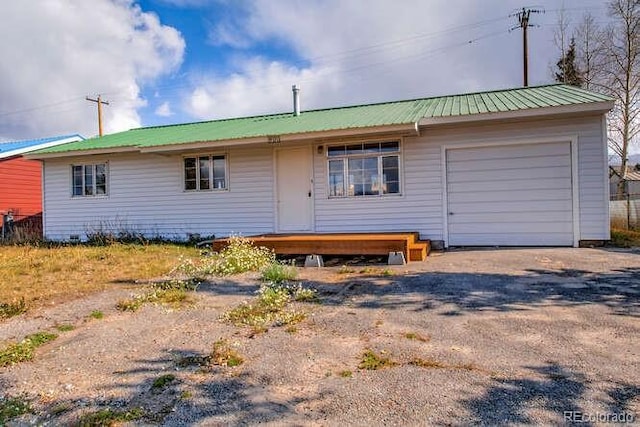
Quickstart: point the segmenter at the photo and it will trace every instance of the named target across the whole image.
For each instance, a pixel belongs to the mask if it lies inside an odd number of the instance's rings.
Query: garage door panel
[[[537,190],[530,190],[526,191],[518,190],[492,191],[465,192],[455,193],[451,195],[450,203],[453,204],[457,203],[482,202],[500,203],[503,202],[513,204],[516,202],[530,203],[543,202],[547,200],[565,200],[567,191],[570,187],[568,188]]]
[[[564,233],[571,224],[571,221],[560,222],[552,221],[536,221],[538,222],[528,224],[513,222],[498,223],[494,222],[490,223],[481,223],[479,228],[479,223],[456,223],[450,227],[450,232],[457,234],[470,234],[482,232],[480,234],[492,233],[497,234],[510,234],[514,233],[521,234],[531,233],[534,227],[543,227],[546,233]]]
[[[536,190],[544,190],[549,188],[553,188],[557,180],[553,178],[545,178],[535,179],[522,178],[509,180],[503,179],[499,181],[492,181],[491,184],[493,190],[500,191],[511,190],[515,189],[523,191]],[[473,181],[471,182],[458,182],[450,183],[449,189],[452,193],[465,192],[471,192],[486,191],[487,187],[486,182],[481,182]]]
[[[570,157],[566,156],[552,156],[524,157],[512,159],[488,159],[465,162],[455,162],[451,164],[451,172],[464,171],[478,171],[511,170],[519,170],[525,172],[532,168],[545,168],[555,166],[565,168],[570,165]]]
[[[558,246],[558,240],[569,241],[573,238],[572,233],[564,233],[559,236],[558,233],[539,233],[531,233],[527,234],[523,233],[515,235],[513,234],[499,234],[495,233],[492,237],[491,243],[487,243],[486,234],[458,234],[451,238],[449,242],[450,246]]]
[[[572,203],[566,200],[558,200],[556,201],[550,201],[530,203],[525,206],[520,202],[505,202],[500,205],[496,205],[496,203],[489,202],[475,203],[477,202],[462,203],[458,203],[453,207],[449,203],[449,212],[454,212],[453,217],[459,216],[465,213],[471,215],[485,213],[506,213],[514,215],[517,214],[526,214],[530,211],[532,215],[535,213],[549,211],[547,212],[571,211]],[[450,218],[450,220],[455,220],[455,218]]]
[[[471,214],[455,214],[456,218],[454,224],[477,224],[482,225],[494,223],[498,221],[502,224],[513,222],[520,223],[520,215],[529,213],[530,211],[525,212],[479,212]],[[560,221],[567,222],[571,222],[573,218],[571,213],[565,210],[555,211],[550,211],[546,209],[541,209],[531,216],[531,223]]]
[[[452,173],[451,183],[480,182],[491,182],[525,178],[532,179],[536,179],[542,176],[546,178],[560,178],[571,179],[570,168],[566,167],[557,167],[541,168],[530,168],[526,170],[518,169],[478,171],[458,171],[463,173],[458,174]]]
[[[509,159],[526,157],[547,156],[552,157],[566,155],[568,153],[563,146],[570,144],[566,142],[564,143],[527,145],[526,151],[522,150],[523,145],[513,145],[493,146],[498,149],[491,153],[490,158],[495,159]],[[486,157],[486,147],[473,148],[451,149],[447,152],[448,159],[454,162],[462,162],[466,161],[473,162]]]
[[[573,216],[571,150],[570,142],[550,143],[453,149],[446,151],[447,185],[448,232],[449,245],[573,245]]]

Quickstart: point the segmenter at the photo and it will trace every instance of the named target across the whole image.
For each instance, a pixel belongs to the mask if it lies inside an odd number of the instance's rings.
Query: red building
[[[12,220],[15,227],[26,226],[32,231],[42,230],[42,166],[40,161],[23,158],[24,154],[44,148],[65,143],[79,141],[85,139],[79,135],[69,135],[57,137],[0,143],[0,214],[3,218],[0,222],[0,227],[4,227],[2,236],[6,236],[9,231],[9,224]]]

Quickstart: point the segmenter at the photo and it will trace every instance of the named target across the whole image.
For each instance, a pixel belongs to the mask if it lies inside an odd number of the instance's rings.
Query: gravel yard
[[[31,402],[33,412],[14,419],[9,425],[74,424],[84,415],[108,409],[113,413],[140,410],[133,424],[190,425],[234,425],[263,423],[277,425],[374,425],[561,424],[568,418],[596,423],[605,420],[640,421],[640,256],[637,252],[593,249],[517,249],[501,250],[453,251],[433,254],[425,262],[394,266],[300,269],[300,282],[319,291],[320,303],[292,303],[295,309],[307,312],[307,319],[291,327],[273,327],[261,334],[220,321],[221,315],[242,302],[253,299],[259,283],[254,273],[204,282],[194,294],[195,304],[178,310],[150,303],[134,313],[117,311],[115,302],[138,291],[130,284],[70,302],[41,309],[0,322],[0,342],[19,341],[29,334],[44,330],[57,333],[59,337],[39,348],[33,361],[0,368],[0,396],[19,396]],[[221,339],[245,360],[240,366],[205,366],[200,362]],[[359,369],[366,349],[393,363],[377,370]],[[60,333],[58,325],[73,325],[75,329]],[[89,316],[96,309],[105,315],[101,320]]]

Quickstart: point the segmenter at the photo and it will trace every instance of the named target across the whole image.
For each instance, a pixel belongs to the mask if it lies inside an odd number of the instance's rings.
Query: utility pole
[[[109,105],[109,101],[102,101],[101,96],[102,95],[98,95],[96,100],[88,97],[87,95],[86,100],[88,101],[97,103],[98,109],[98,118],[99,136],[101,137],[103,136],[102,115],[102,105]]]
[[[528,51],[527,28],[530,26],[529,21],[531,13],[544,13],[544,10],[524,8],[520,11],[510,16],[516,16],[518,20],[518,25],[511,29],[520,28],[523,30],[523,84],[526,88],[528,85]]]

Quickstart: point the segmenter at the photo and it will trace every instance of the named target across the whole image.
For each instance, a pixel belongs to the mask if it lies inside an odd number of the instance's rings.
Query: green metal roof
[[[304,111],[298,116],[287,113],[141,128],[39,150],[35,154],[65,153],[75,151],[138,148],[150,148],[159,146],[199,142],[226,141],[274,135],[287,135],[408,124],[416,124],[420,119],[473,115],[592,103],[611,102],[612,98],[568,85],[549,85],[543,86],[522,88],[419,99],[327,109]]]

